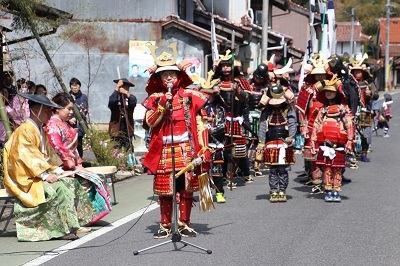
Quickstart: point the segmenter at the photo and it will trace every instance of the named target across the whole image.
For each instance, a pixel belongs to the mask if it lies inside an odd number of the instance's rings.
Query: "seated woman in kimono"
[[[45,128],[49,142],[63,162],[62,167],[64,171],[74,171],[79,181],[86,189],[88,196],[92,202],[97,214],[90,223],[93,223],[101,219],[111,211],[111,204],[110,195],[105,186],[103,181],[97,174],[87,171],[82,165],[82,160],[77,150],[78,142],[78,133],[76,128],[72,128],[67,122],[71,117],[73,113],[73,107],[74,103],[72,97],[68,94],[63,92],[55,95],[52,100],[63,108],[54,110],[53,115],[47,123]]]
[[[83,188],[77,179],[66,177],[69,173],[62,170],[59,166],[62,162],[48,143],[46,134],[43,127],[51,117],[53,108],[58,109],[63,108],[52,102],[44,95],[23,94],[22,96],[28,99],[30,110],[30,117],[14,131],[5,145],[3,161],[4,167],[4,185],[8,192],[16,197],[14,208],[16,219],[17,241],[40,241],[54,239],[74,240],[79,237],[75,234],[79,228],[89,223],[95,216],[95,211],[92,203],[87,196]]]

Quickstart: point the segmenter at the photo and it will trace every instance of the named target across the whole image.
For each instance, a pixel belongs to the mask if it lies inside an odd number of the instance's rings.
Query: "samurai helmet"
[[[336,73],[337,74],[342,73],[342,71],[345,71],[345,67],[341,58],[341,57],[335,54],[333,55],[332,55],[328,58],[329,60],[328,64],[329,64],[330,69],[332,73]]]
[[[338,75],[336,74],[334,74],[330,80],[324,80],[325,84],[325,86],[320,90],[323,91],[338,91],[338,88],[341,83],[342,82],[338,79]]]
[[[191,64],[189,60],[183,60],[179,63],[177,63],[178,56],[177,47],[177,42],[175,42],[168,45],[168,48],[172,49],[172,54],[168,53],[169,52],[164,51],[158,56],[156,55],[156,51],[158,47],[153,45],[149,45],[147,46],[151,52],[151,54],[156,64],[156,65],[152,66],[145,70],[147,71],[151,74],[156,73],[163,71],[169,70],[180,71],[186,71],[187,68],[191,66]]]
[[[156,64],[146,69],[151,75],[146,85],[146,90],[149,94],[157,92],[166,92],[166,86],[160,82],[159,77],[159,73],[163,71],[173,70],[178,72],[179,86],[182,87],[186,87],[192,84],[193,82],[190,77],[186,73],[186,69],[191,66],[191,61],[187,59],[180,61],[182,62],[177,63],[178,54],[177,49],[177,41],[168,45],[168,48],[172,49],[172,55],[164,50],[158,57],[156,54],[157,46],[151,45],[147,46],[151,52],[153,58]]]
[[[219,55],[219,64],[232,64],[232,56],[233,56],[231,52],[232,51],[228,49],[227,51],[226,49],[225,55]]]
[[[272,98],[277,99],[281,98],[284,94],[284,90],[283,86],[282,86],[278,83],[276,84],[270,85],[268,88],[269,94],[270,94]]]
[[[268,70],[271,71],[273,71],[275,68],[275,54],[272,54],[269,60],[265,60],[262,62],[268,66]]]
[[[356,69],[360,69],[365,70],[366,68],[366,64],[363,64],[364,60],[368,59],[368,57],[367,53],[363,53],[365,54],[360,58],[359,57],[359,56],[352,55],[349,59],[350,63],[349,66],[350,70]],[[358,58],[360,59],[356,59],[357,58]]]
[[[257,66],[256,70],[253,72],[253,76],[257,77],[259,79],[264,79],[268,78],[268,74],[269,70],[268,69],[268,65],[261,63],[261,64]]]
[[[284,87],[281,84],[277,83],[275,84],[273,84],[268,87],[267,96],[268,96],[272,99],[269,100],[269,104],[274,105],[279,105],[286,101],[286,98],[284,97],[285,93]]]
[[[319,54],[314,54],[313,58],[311,60],[313,68],[312,67],[311,74],[326,74],[327,72],[327,68],[329,68],[329,67],[328,63],[332,60],[324,60],[324,55],[321,51]]]

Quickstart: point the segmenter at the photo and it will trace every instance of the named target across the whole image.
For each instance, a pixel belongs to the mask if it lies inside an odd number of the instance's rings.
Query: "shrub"
[[[126,150],[122,148],[118,148],[118,143],[114,141],[110,140],[110,137],[107,131],[91,129],[90,131],[90,135],[84,137],[83,144],[86,149],[91,149],[96,157],[99,166],[116,166],[118,170],[132,171],[134,165],[129,165],[127,162],[127,154]]]

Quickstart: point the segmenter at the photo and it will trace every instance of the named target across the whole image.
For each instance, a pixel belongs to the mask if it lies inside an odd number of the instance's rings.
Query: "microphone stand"
[[[171,134],[171,142],[172,164],[172,175],[173,183],[172,181],[173,189],[173,193],[172,197],[173,201],[173,216],[172,233],[171,240],[168,240],[162,243],[158,244],[133,252],[134,255],[138,255],[138,254],[151,249],[168,244],[169,243],[173,243],[175,247],[175,250],[180,250],[175,243],[179,242],[183,243],[185,247],[188,245],[204,251],[211,255],[212,251],[211,250],[195,245],[184,240],[182,240],[182,237],[178,230],[178,214],[176,198],[176,178],[175,176],[176,172],[175,167],[175,157],[174,136],[174,132],[173,119],[172,115],[173,113],[173,109],[172,100],[169,100],[167,104],[169,104],[171,109],[168,112]],[[172,84],[168,83],[168,92],[171,92]]]

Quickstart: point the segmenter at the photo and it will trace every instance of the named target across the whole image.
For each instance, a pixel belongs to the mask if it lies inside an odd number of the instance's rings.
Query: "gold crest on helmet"
[[[200,90],[207,93],[217,93],[218,91],[218,89],[214,89],[214,86],[221,81],[219,80],[221,79],[213,79],[212,81],[213,74],[214,76],[214,71],[210,70],[207,74],[207,80],[203,78],[200,77]]]
[[[321,51],[319,54],[314,54],[312,59],[311,60],[313,68],[312,67],[311,74],[323,74],[327,73],[326,71],[327,63],[331,61],[329,60],[324,60],[324,55]]]
[[[341,82],[340,79],[339,79],[337,74],[334,74],[330,80],[324,80],[325,84],[325,86],[320,90],[323,91],[325,90],[330,91],[337,91],[338,86],[342,83]]]
[[[368,59],[368,56],[365,52],[361,59],[356,60],[354,55],[352,55],[349,59],[350,63],[349,67],[351,70],[354,69],[366,69],[366,66],[367,65],[363,64],[364,60]]]
[[[168,47],[172,49],[173,53],[172,55],[166,52],[167,51],[162,52],[162,54],[158,56],[156,55],[156,51],[158,48],[158,47],[153,45],[149,45],[147,46],[151,52],[153,58],[156,63],[156,65],[161,67],[164,66],[171,66],[175,64],[177,60],[178,56],[177,49],[177,42],[173,42],[175,43],[171,43]]]
[[[227,61],[232,59],[231,49],[230,51],[229,49],[227,50],[226,51],[225,55],[219,55],[219,58],[224,61]]]

